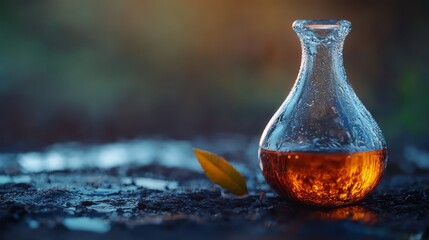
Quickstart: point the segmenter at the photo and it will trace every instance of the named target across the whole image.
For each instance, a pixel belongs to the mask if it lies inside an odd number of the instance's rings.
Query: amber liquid
[[[265,178],[272,188],[277,191],[280,195],[303,204],[324,207],[332,207],[345,205],[357,202],[364,198],[373,190],[380,180],[384,169],[386,165],[386,150],[351,153],[315,153],[293,152],[280,152],[260,149],[260,163]]]

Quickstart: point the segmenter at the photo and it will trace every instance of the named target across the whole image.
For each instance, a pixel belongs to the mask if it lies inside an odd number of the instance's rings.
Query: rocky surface
[[[243,198],[234,198],[209,182],[200,169],[187,166],[167,166],[163,160],[144,164],[133,162],[124,164],[118,160],[118,166],[94,165],[66,165],[60,168],[58,164],[61,155],[57,152],[56,165],[41,165],[36,161],[37,155],[49,162],[52,154],[48,151],[38,155],[32,154],[27,160],[21,156],[10,157],[10,161],[3,161],[0,170],[0,239],[161,239],[165,238],[182,239],[429,239],[429,174],[423,170],[412,174],[396,171],[398,167],[394,164],[389,165],[387,173],[374,193],[362,202],[353,206],[331,209],[316,209],[292,204],[280,198],[269,189],[257,168],[257,163],[248,164],[238,161],[234,164],[246,175],[250,194]],[[226,152],[227,158],[234,158],[233,148],[230,153]],[[109,157],[113,156],[115,151],[110,151]],[[32,172],[30,166],[39,170]]]
[[[285,236],[298,239],[315,237],[329,239],[346,237],[352,239],[424,239],[429,237],[429,176],[397,176],[384,180],[377,190],[369,198],[357,205],[333,209],[313,209],[288,203],[269,191],[264,183],[254,178],[250,185],[250,195],[243,198],[233,198],[210,184],[201,173],[152,165],[139,170],[128,171],[134,175],[119,177],[117,169],[102,170],[96,169],[88,169],[76,171],[61,171],[12,177],[9,182],[0,185],[0,239],[59,239],[85,238],[98,239],[112,239],[122,236],[132,239],[150,238],[213,239],[284,239]],[[164,177],[176,171],[183,179],[170,179]],[[148,172],[161,174],[158,180],[146,176]]]

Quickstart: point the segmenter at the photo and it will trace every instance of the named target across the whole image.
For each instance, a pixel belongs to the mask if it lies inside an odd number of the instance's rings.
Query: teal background
[[[403,4],[393,1],[281,1],[186,0],[182,1],[153,0],[149,1],[97,1],[93,0],[43,1],[0,1],[0,150],[5,151],[19,151],[65,141],[99,142],[150,136],[187,138],[225,133],[238,133],[253,136],[259,135],[269,119],[287,95],[298,73],[301,55],[299,42],[290,26],[295,19],[346,19],[352,22],[352,30],[345,42],[344,59],[349,80],[360,98],[379,124],[392,148],[413,145],[429,150],[428,126],[429,118],[428,70],[429,54],[427,43],[429,35],[428,18],[428,3]]]

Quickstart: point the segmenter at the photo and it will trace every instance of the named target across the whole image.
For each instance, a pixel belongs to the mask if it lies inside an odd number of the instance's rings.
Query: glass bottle
[[[381,131],[372,117],[358,98],[347,79],[343,64],[342,51],[345,38],[351,29],[351,22],[344,20],[296,20],[292,25],[300,40],[302,49],[302,58],[300,70],[294,86],[286,99],[271,119],[263,132],[259,146],[259,154],[260,166],[266,180],[279,195],[300,203],[322,207],[332,207],[352,204],[365,198],[378,183],[386,166],[387,160],[387,151],[386,144]]]

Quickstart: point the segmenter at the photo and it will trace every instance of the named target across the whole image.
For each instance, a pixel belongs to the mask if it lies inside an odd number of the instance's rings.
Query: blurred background
[[[354,27],[345,42],[344,59],[349,80],[360,98],[379,124],[385,135],[392,152],[404,153],[404,149],[427,157],[425,150],[429,149],[429,91],[428,3],[401,4],[393,1],[306,1],[301,0],[275,1],[186,0],[180,1],[155,0],[145,1],[92,1],[84,0],[62,1],[1,1],[0,8],[0,151],[15,152],[39,149],[60,142],[102,143],[128,139],[158,137],[184,139],[228,133],[259,136],[267,122],[289,92],[298,72],[301,59],[300,44],[290,25],[296,19],[349,19]]]

